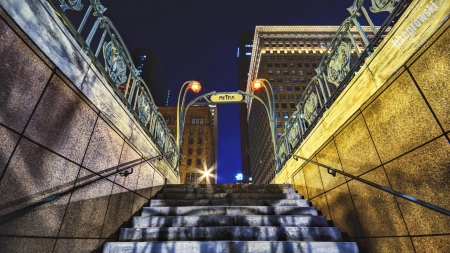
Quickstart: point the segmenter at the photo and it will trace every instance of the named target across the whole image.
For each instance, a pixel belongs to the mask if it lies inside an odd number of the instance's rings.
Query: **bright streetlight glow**
[[[192,81],[191,83],[190,81],[188,88],[189,88],[196,93],[198,93],[201,89],[201,85],[200,83],[196,81]]]
[[[252,84],[252,88],[254,91],[259,90],[262,86],[261,80],[259,79],[255,80]]]

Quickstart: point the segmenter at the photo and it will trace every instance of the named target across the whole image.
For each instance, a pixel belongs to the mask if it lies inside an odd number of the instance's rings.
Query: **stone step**
[[[104,247],[103,253],[135,252],[146,253],[202,253],[206,252],[211,253],[252,253],[256,252],[261,253],[308,253],[312,252],[317,253],[358,253],[359,251],[355,242],[313,242],[297,241],[283,242],[277,241],[273,242],[267,241],[251,241],[247,242],[241,241],[197,241],[173,242],[107,242]]]
[[[164,193],[286,193],[284,194],[291,193],[296,193],[295,189],[291,188],[280,188],[276,187],[266,188],[228,188],[224,187],[206,188],[193,188],[179,187],[167,188],[165,187],[159,192]]]
[[[250,227],[252,226],[216,226],[214,227],[170,227],[130,228],[122,228],[120,234],[119,241],[199,241],[222,240],[247,241],[322,241],[337,242],[342,241],[341,231],[335,227],[286,227],[264,226]]]
[[[215,216],[141,216],[133,217],[133,228],[162,227],[200,227],[223,226],[286,226],[309,227],[324,227],[328,226],[327,219],[323,216],[299,215],[260,215],[238,216],[219,215]]]
[[[156,195],[156,199],[302,199],[301,195],[296,193],[290,193],[286,194],[280,193],[214,193],[210,194],[206,193],[205,194],[201,193],[158,193]]]
[[[162,199],[152,199],[150,202],[150,207],[175,206],[291,206],[308,207],[309,205],[308,201],[303,199],[288,200],[282,199],[244,199],[170,199],[166,200]]]
[[[250,189],[254,188],[254,189],[258,188],[263,189],[293,189],[292,185],[290,184],[269,184],[265,185],[245,184],[217,184],[213,185],[207,184],[197,184],[193,185],[185,184],[168,184],[163,188],[167,189],[172,188],[222,188],[243,189]]]
[[[281,206],[204,206],[206,207],[198,206],[182,206],[178,207],[144,207],[141,216],[191,216],[214,215],[312,215],[317,216],[317,210],[313,207],[303,207]]]

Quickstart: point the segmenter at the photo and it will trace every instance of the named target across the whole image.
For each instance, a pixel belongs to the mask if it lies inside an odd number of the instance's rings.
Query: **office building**
[[[296,106],[308,84],[316,74],[315,69],[319,66],[323,54],[337,30],[339,26],[258,26],[255,30],[251,56],[251,60],[246,90],[251,93],[251,84],[253,80],[260,78],[266,79],[270,82],[274,94],[276,109],[276,126],[277,137],[281,136],[293,112],[297,111]],[[274,151],[268,116],[262,104],[254,100],[252,104],[247,106],[250,161],[251,175],[255,184],[266,184],[271,182],[275,175],[275,166]],[[354,27],[352,32],[360,49],[365,49],[361,37]],[[264,89],[253,92],[267,103],[267,96]],[[364,31],[372,37],[370,27],[363,27]],[[356,52],[352,53],[351,61],[355,60]]]
[[[180,151],[183,157],[179,167],[181,184],[217,184],[217,139],[218,135],[217,128],[217,106],[206,103],[195,103],[188,109],[184,126]],[[164,117],[172,135],[176,137],[177,117],[177,106],[173,107],[159,107],[158,109]]]

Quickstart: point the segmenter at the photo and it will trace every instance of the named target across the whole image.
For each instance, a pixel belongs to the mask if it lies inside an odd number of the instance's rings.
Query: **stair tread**
[[[317,215],[317,210],[313,207],[305,207],[283,206],[180,206],[176,207],[144,207],[141,215],[143,216],[156,215],[154,216],[164,215],[162,216],[171,215],[194,215],[196,216],[207,215],[265,215],[263,214],[272,215],[277,215],[284,214],[288,215],[305,214]]]
[[[309,207],[308,201],[303,199],[264,199],[266,200],[258,199],[152,199],[150,202],[150,207],[169,206],[276,206],[290,206]]]

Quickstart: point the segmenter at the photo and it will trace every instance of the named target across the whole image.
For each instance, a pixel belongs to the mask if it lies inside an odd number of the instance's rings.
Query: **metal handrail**
[[[369,9],[373,12],[389,11],[390,14],[380,27],[375,27],[372,22],[363,4],[364,0],[355,0],[352,6],[348,9],[351,15],[342,24],[338,29],[331,41],[329,46],[323,54],[321,62],[316,70],[317,74],[308,84],[297,106],[297,110],[290,117],[288,126],[284,130],[277,142],[277,148],[278,156],[282,158],[276,172],[280,172],[282,168],[287,161],[287,157],[282,154],[286,151],[291,152],[297,149],[321,119],[323,115],[332,105],[347,86],[364,63],[366,59],[373,53],[374,49],[380,42],[382,38],[391,27],[392,23],[396,20],[409,4],[411,0],[397,0],[386,2],[387,1],[372,0],[373,6]],[[374,32],[373,38],[369,40],[357,20],[361,10]],[[361,53],[350,29],[355,25],[365,45],[365,50]],[[358,55],[357,60],[350,67],[349,59],[353,49]],[[336,63],[341,56],[348,61]],[[349,55],[338,55],[345,51]],[[348,37],[349,42],[344,41]],[[330,90],[334,86],[335,90]]]
[[[34,209],[45,204],[59,199],[64,196],[74,192],[99,181],[107,178],[116,174],[120,174],[126,177],[134,172],[128,172],[128,169],[133,169],[133,167],[137,166],[150,161],[157,159],[163,159],[167,155],[173,153],[172,151],[170,152],[153,157],[149,158],[142,158],[122,164],[117,166],[119,169],[107,175],[102,175],[94,172],[94,174],[101,177],[95,180],[84,183],[58,194],[55,194],[48,197],[44,198],[37,202],[17,210],[7,214],[0,216],[0,226],[6,223],[21,217],[29,212]],[[168,179],[165,176],[161,174],[165,179],[165,185]],[[122,166],[126,167],[120,168]]]
[[[102,14],[107,10],[98,0],[89,0],[90,4],[78,29],[74,25],[64,12],[67,10],[81,11],[84,7],[80,0],[73,1],[69,0],[47,0],[50,5],[88,57],[92,60],[93,65],[99,70],[117,96],[127,108],[147,134],[155,143],[160,152],[163,153],[175,150],[175,143],[164,118],[158,111],[153,98],[148,88],[143,79],[139,76],[139,72],[136,68],[129,52],[120,34],[110,19]],[[96,20],[89,34],[86,39],[81,36],[81,32],[85,26],[86,22],[92,11]],[[91,49],[90,45],[99,27],[104,30],[95,53]],[[178,173],[178,163],[173,162],[174,156],[166,158],[167,162],[177,175]],[[102,50],[105,64],[101,63],[98,57]],[[107,43],[105,41],[107,34],[111,41]],[[119,89],[119,86],[124,86],[124,90]]]
[[[318,162],[313,161],[309,159],[290,153],[286,152],[286,155],[291,156],[296,160],[300,159],[327,169],[328,174],[332,175],[334,178],[338,172],[340,174],[371,186],[383,191],[387,192],[391,194],[402,198],[420,205],[440,213],[450,216],[450,210],[448,210],[430,203],[411,196],[394,190],[392,189],[358,177],[337,169],[331,167]]]

